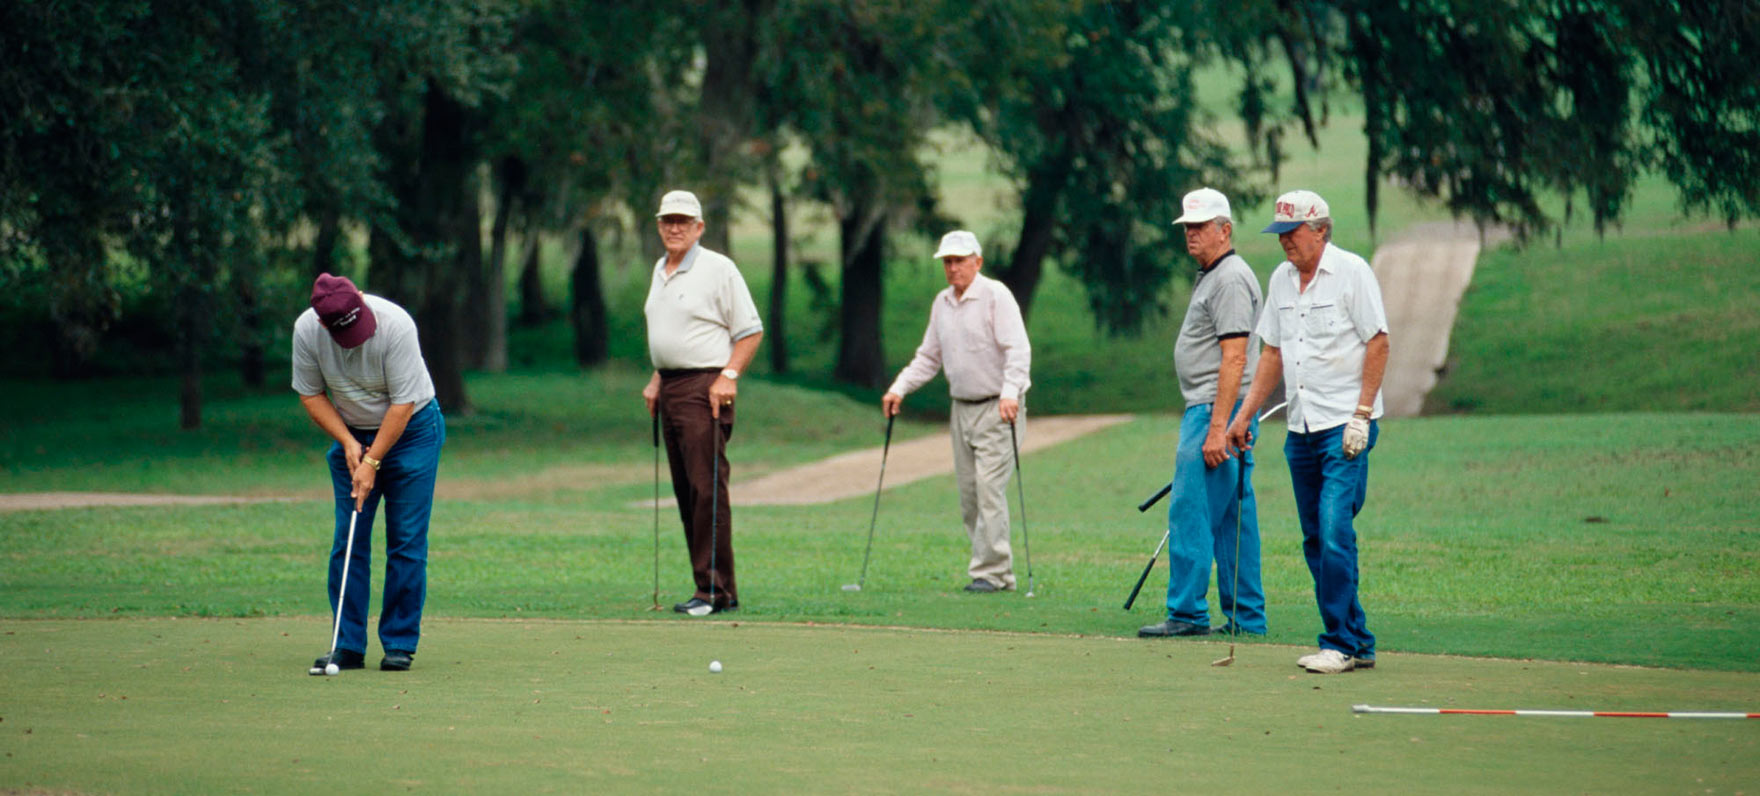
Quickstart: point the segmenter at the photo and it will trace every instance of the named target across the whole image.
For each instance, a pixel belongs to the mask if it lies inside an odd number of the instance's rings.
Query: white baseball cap
[[[935,260],[951,256],[959,256],[982,255],[982,249],[974,233],[963,230],[955,230],[943,236],[934,255]]]
[[[1182,201],[1183,215],[1173,222],[1176,225],[1205,223],[1219,217],[1231,217],[1230,205],[1225,195],[1214,189],[1204,187],[1186,194]]]
[[[701,220],[703,216],[700,202],[694,194],[688,191],[680,190],[667,192],[662,198],[656,218],[671,215],[682,215]]]
[[[1330,212],[1327,203],[1316,193],[1305,190],[1297,190],[1283,194],[1277,198],[1274,209],[1274,222],[1265,228],[1263,232],[1281,234],[1292,230],[1307,222],[1330,218]]]

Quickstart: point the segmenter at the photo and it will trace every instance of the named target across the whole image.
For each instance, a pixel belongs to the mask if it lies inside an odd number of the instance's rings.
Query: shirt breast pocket
[[[1318,336],[1333,335],[1340,326],[1339,307],[1335,302],[1316,302],[1303,311],[1302,326],[1307,333]]]

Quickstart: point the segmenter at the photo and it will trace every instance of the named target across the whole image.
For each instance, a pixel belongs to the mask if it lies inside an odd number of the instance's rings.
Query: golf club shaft
[[[660,605],[658,600],[659,580],[660,535],[659,526],[660,517],[659,494],[659,474],[661,441],[660,426],[660,413],[658,403],[651,414],[652,439],[654,460],[653,495],[653,583],[652,603],[654,609],[658,609]]]
[[[1023,550],[1028,578],[1028,596],[1033,594],[1033,573],[1031,565],[1030,548],[1030,536],[1028,532],[1027,514],[1024,493],[1024,476],[1021,466],[1018,441],[1018,436],[1015,423],[1011,421],[1009,425],[1011,438],[1011,447],[1014,459],[1017,486],[1021,509],[1021,522],[1023,534]]]
[[[1135,584],[1123,606],[1123,610],[1130,611],[1133,605],[1154,566],[1158,559],[1159,554],[1169,540],[1171,531],[1165,532],[1161,540]]]
[[[896,415],[890,415],[887,421],[883,446],[883,454],[876,491],[862,567],[857,584],[858,588],[865,586],[865,577],[871,554],[877,520],[877,513],[884,481],[884,477],[894,423]]]
[[[333,662],[339,640],[340,626],[345,603],[348,572],[352,557],[352,548],[356,524],[359,513],[358,508],[352,511],[345,548],[344,564],[337,594],[332,645],[331,644],[329,658]]]
[[[1171,481],[1161,488],[1152,496],[1139,504],[1138,508],[1139,512],[1145,512],[1170,493],[1173,485]]]

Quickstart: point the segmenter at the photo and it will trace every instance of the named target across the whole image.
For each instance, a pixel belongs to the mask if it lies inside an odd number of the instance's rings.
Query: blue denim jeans
[[[370,596],[372,529],[376,511],[382,502],[385,508],[386,560],[379,637],[383,649],[416,652],[425,597],[428,532],[439,459],[447,428],[437,400],[414,412],[400,438],[383,460],[374,485],[355,523],[353,551],[349,566],[345,609],[342,614],[337,648],[365,653],[366,645],[365,624]],[[352,482],[341,443],[333,443],[327,457],[333,481],[336,525],[329,565],[328,589],[334,618],[354,501],[350,496]],[[362,445],[370,445],[376,432],[350,429]]]
[[[1307,434],[1291,432],[1287,435],[1285,448],[1303,540],[1303,552],[1315,586],[1315,595],[1324,627],[1317,644],[1353,657],[1374,658],[1375,638],[1366,628],[1366,618],[1358,598],[1358,549],[1353,520],[1364,504],[1369,470],[1369,456],[1378,438],[1378,423],[1371,420],[1368,447],[1353,459],[1346,459],[1340,447],[1344,426]]]
[[[1240,452],[1213,469],[1205,466],[1202,450],[1212,416],[1212,404],[1188,406],[1182,418],[1168,518],[1169,538],[1168,547],[1169,581],[1166,603],[1169,619],[1201,626],[1209,625],[1206,596],[1212,560],[1216,565],[1220,612],[1248,633],[1266,633],[1265,600],[1261,586],[1260,543],[1255,494],[1251,482],[1253,467],[1252,451]],[[1239,544],[1238,592],[1236,588],[1236,554],[1237,519]],[[1254,418],[1249,425],[1256,439],[1259,426]]]

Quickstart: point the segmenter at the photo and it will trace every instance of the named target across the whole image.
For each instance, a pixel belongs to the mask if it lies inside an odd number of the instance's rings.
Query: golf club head
[[[309,669],[308,674],[312,676],[320,676],[324,675],[324,669],[321,667],[313,667]]]
[[[846,584],[841,587],[842,591],[849,592],[859,592],[863,589],[860,584]]]
[[[1235,661],[1234,646],[1232,643],[1229,652],[1227,656],[1212,662],[1210,666],[1217,667],[1223,667],[1230,666]]]

